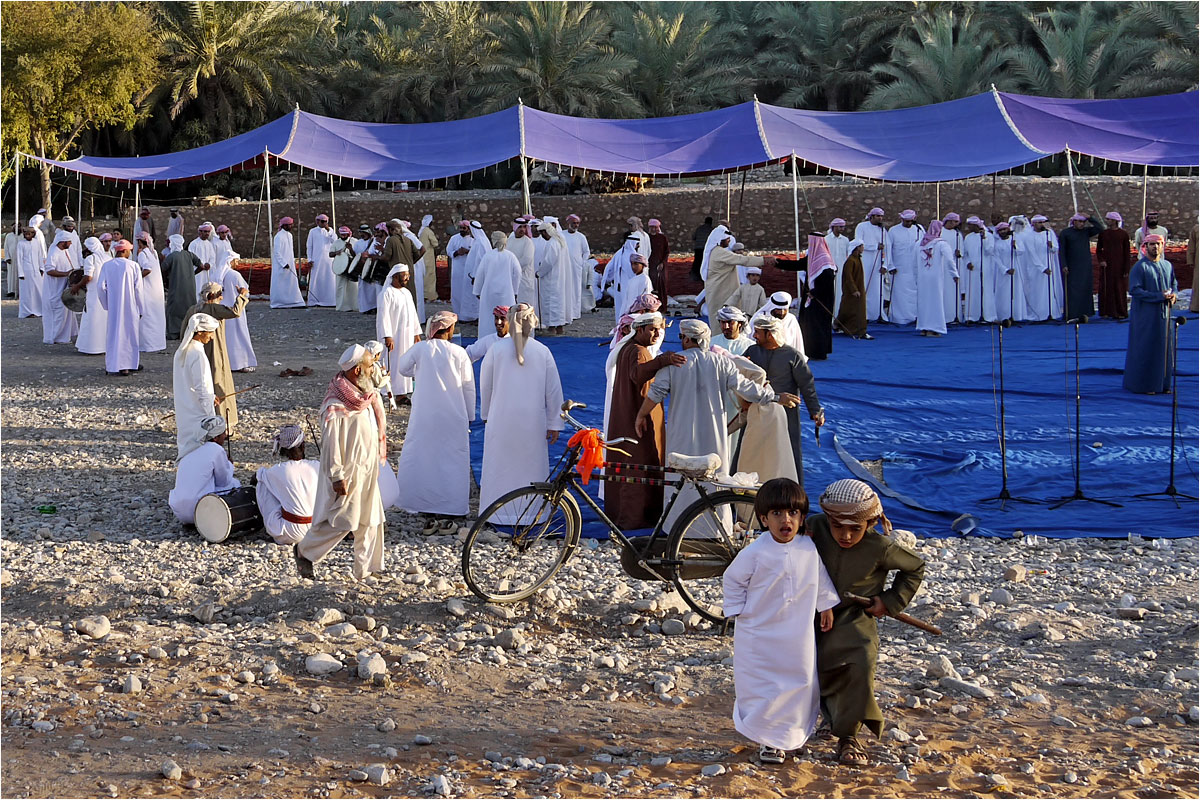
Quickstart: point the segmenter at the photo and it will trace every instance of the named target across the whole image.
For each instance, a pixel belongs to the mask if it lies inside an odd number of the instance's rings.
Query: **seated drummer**
[[[284,459],[282,463],[258,469],[255,477],[257,502],[262,515],[266,531],[277,544],[286,546],[295,545],[306,535],[311,525],[319,477],[319,461],[305,459],[305,439],[303,431],[298,425],[285,425],[272,437],[273,453]]]
[[[227,455],[224,446],[227,436],[227,426],[224,419],[216,415],[205,417],[200,424],[205,433],[206,443],[188,453],[178,462],[176,483],[169,495],[169,505],[178,519],[186,525],[194,524],[195,508],[199,500],[207,494],[224,492],[242,486],[234,476],[234,468]]]

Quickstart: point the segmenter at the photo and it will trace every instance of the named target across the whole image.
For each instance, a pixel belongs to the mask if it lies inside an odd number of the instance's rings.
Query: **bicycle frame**
[[[574,498],[582,497],[622,547],[627,549],[638,557],[637,565],[665,583],[672,583],[672,575],[665,575],[654,567],[667,568],[678,566],[677,562],[661,558],[648,559],[647,555],[658,540],[667,537],[668,533],[663,527],[680,495],[680,490],[674,493],[665,507],[652,532],[641,546],[634,543],[605,513],[601,506],[588,495],[574,474],[574,468],[579,458],[580,448],[576,447],[569,450],[567,461],[554,479],[543,484],[552,490],[555,502],[563,492],[571,493]],[[694,485],[702,499],[709,498],[703,484],[682,476],[676,481],[663,481],[663,486],[673,486],[678,490],[686,484]]]

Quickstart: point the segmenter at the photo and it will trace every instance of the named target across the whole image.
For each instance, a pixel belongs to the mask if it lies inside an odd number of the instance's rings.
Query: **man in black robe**
[[[1071,226],[1060,235],[1060,265],[1062,270],[1065,292],[1064,320],[1095,316],[1093,267],[1090,241],[1104,230],[1104,226],[1096,219],[1077,213],[1071,219]]]

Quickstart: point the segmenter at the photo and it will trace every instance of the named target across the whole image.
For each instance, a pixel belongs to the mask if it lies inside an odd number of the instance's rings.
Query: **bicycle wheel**
[[[763,529],[753,511],[755,492],[719,491],[697,500],[682,512],[672,531],[666,555],[677,563],[673,577],[675,585],[687,604],[706,619],[716,623],[724,623],[722,577],[726,568],[741,549],[756,539]]]
[[[489,602],[515,602],[528,598],[551,580],[573,552],[578,543],[581,524],[581,513],[574,498],[565,491],[555,500],[549,487],[530,485],[502,495],[480,514],[465,540],[462,555],[463,578],[473,593]]]

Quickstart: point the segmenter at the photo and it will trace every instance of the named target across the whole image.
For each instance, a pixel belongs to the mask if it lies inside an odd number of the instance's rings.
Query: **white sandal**
[[[784,764],[786,757],[786,752],[779,749],[770,747],[766,745],[761,745],[759,752],[759,761],[765,764]]]

